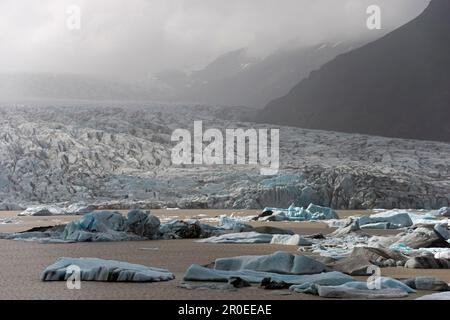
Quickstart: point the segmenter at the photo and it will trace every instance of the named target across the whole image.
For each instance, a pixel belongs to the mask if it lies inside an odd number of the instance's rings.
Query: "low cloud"
[[[383,11],[383,32],[388,31],[403,24],[418,15],[428,4],[428,0],[229,0],[52,0],[1,0],[0,5],[0,40],[2,44],[0,72],[53,72],[102,74],[115,77],[142,78],[163,69],[172,68],[188,69],[203,65],[221,53],[247,46],[254,55],[263,55],[293,42],[305,45],[363,36],[368,33],[365,27],[367,5],[379,4]],[[66,26],[68,5],[78,5],[81,9],[81,30],[70,31]]]

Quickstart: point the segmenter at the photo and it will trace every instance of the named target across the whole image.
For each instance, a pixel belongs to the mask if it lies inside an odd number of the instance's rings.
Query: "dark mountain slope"
[[[425,11],[417,18],[382,38],[353,51],[339,56],[301,82],[285,96],[270,103],[259,116],[259,121],[308,128],[361,133],[406,138],[450,141],[450,0],[433,0]]]

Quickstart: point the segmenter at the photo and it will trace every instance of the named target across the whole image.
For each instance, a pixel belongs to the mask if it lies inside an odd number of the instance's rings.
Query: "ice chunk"
[[[379,213],[368,216],[363,216],[358,219],[360,227],[369,224],[388,223],[389,229],[395,229],[409,227],[413,225],[413,221],[411,219],[410,215],[406,212],[401,212],[394,210]],[[384,228],[384,224],[382,225]]]
[[[80,215],[90,213],[96,210],[96,206],[83,203],[75,203],[70,205],[66,208],[62,210],[65,211],[66,214],[73,215]]]
[[[234,233],[221,235],[199,240],[196,242],[211,243],[266,243],[270,243],[273,237],[273,234],[265,234],[254,232],[244,232],[240,233]]]
[[[244,223],[238,218],[231,216],[222,215],[220,217],[218,226],[226,230],[232,230],[235,232],[247,232],[251,230],[252,226],[249,225]]]
[[[211,269],[197,265],[191,265],[186,272],[184,278],[185,281],[201,281],[224,282],[228,282],[228,279],[234,277],[238,277],[251,283],[260,283],[264,279],[269,278],[273,281],[280,282],[284,282],[288,284],[310,286],[316,283],[339,284],[355,280],[351,277],[338,272],[331,272],[309,275],[302,275],[282,274],[249,270],[240,270],[232,271]]]
[[[139,210],[132,210],[128,212],[127,219],[125,223],[125,227],[126,231],[137,235],[143,237],[150,239],[156,238],[158,234],[160,225],[160,220],[156,216],[152,215],[148,211],[146,212]]]
[[[437,293],[429,295],[426,295],[416,299],[417,300],[450,300],[450,292],[440,292],[442,293]]]
[[[159,232],[163,238],[168,239],[191,239],[200,238],[202,231],[201,223],[197,220],[188,219],[190,220],[173,220],[167,223],[160,225]]]
[[[335,211],[330,208],[318,206],[313,204],[310,204],[307,210],[302,207],[297,207],[293,205],[286,209],[280,208],[270,208],[268,207],[263,210],[263,213],[273,213],[267,216],[262,215],[260,220],[277,221],[300,221],[323,220],[338,219],[338,216]]]
[[[334,286],[341,285],[346,283],[356,281],[350,276],[340,272],[334,271],[325,273],[303,276],[301,283],[293,284],[290,288],[290,290],[295,292],[302,293],[314,293],[314,288],[318,285],[330,286]]]
[[[433,214],[439,217],[450,217],[450,207],[444,207],[435,212]]]
[[[331,219],[326,222],[329,228],[342,228],[347,226],[351,223],[351,219],[349,218],[345,219]]]
[[[65,212],[64,211],[63,209],[57,206],[51,205],[37,205],[39,206],[34,206],[30,207],[18,214],[20,216],[44,216],[61,215]]]
[[[352,275],[364,276],[372,274],[372,266],[387,267],[395,267],[398,261],[405,263],[407,259],[407,257],[398,252],[392,251],[386,249],[366,247],[355,247],[351,255],[342,259],[337,261],[333,266],[334,269]]]
[[[308,246],[312,245],[312,242],[304,238],[299,235],[295,234],[296,235],[274,235],[272,239],[271,244],[285,245],[304,246]]]
[[[44,281],[62,281],[67,280],[72,273],[68,272],[68,267],[73,266],[80,268],[80,280],[85,281],[123,282],[149,282],[168,281],[175,278],[174,274],[165,269],[149,267],[141,265],[118,261],[98,259],[99,258],[70,258],[62,257],[43,271],[41,278]]]
[[[450,289],[450,288],[447,283],[443,281],[433,277],[415,277],[417,278],[408,279],[404,281],[403,282],[410,287],[418,290],[439,291],[449,291]]]
[[[446,223],[441,223],[443,224],[438,224],[434,225],[434,231],[440,235],[443,239],[448,240],[450,239],[450,232],[448,228],[448,224]]]
[[[394,289],[403,291],[405,293],[415,293],[416,291],[402,282],[398,280],[386,277],[379,277],[374,281],[368,282],[354,281],[346,282],[345,284],[337,285],[329,285],[328,288],[323,284],[307,288],[306,287],[300,288],[297,287],[297,292],[317,294],[323,297],[328,297],[332,298],[339,297],[355,298],[367,296],[370,297],[374,294],[379,294],[384,292],[380,290],[389,290]]]
[[[434,247],[449,247],[449,244],[445,241],[443,237],[438,234],[434,229],[434,225],[428,225],[410,230],[395,237],[396,241],[394,244],[402,244],[413,249],[425,248]]]
[[[408,293],[401,289],[381,289],[375,290],[354,288],[346,283],[342,285],[338,286],[318,286],[317,290],[320,297],[327,298],[333,298],[356,299],[393,299],[407,297]]]
[[[379,277],[372,281],[365,282],[359,281],[346,283],[346,286],[356,289],[365,290],[395,289],[399,289],[408,293],[415,293],[416,290],[403,282],[389,277]]]
[[[447,250],[438,251],[440,252],[435,253],[435,259],[445,259],[450,260],[450,249],[445,249]]]
[[[270,255],[258,256],[243,256],[231,258],[223,258],[215,260],[215,270],[222,270],[233,271],[240,270],[249,270],[267,272],[286,274],[315,274],[327,271],[327,268],[324,264],[309,257],[293,255],[289,253],[280,251]]]
[[[306,210],[313,214],[323,214],[326,218],[325,217],[326,220],[333,219],[339,219],[339,217],[336,212],[332,209],[328,207],[324,207],[316,205],[315,205],[311,203]]]
[[[79,215],[93,212],[97,208],[92,205],[88,205],[84,203],[75,203],[68,206],[69,207],[54,205],[40,205],[28,207],[28,208],[19,214],[19,216],[42,216],[63,215]]]
[[[121,213],[105,211],[89,213],[79,220],[68,223],[61,235],[61,240],[70,240],[79,242],[104,241],[124,241],[135,240],[152,239],[158,237],[159,219],[147,212],[136,211],[132,210],[126,219]]]
[[[437,259],[432,256],[421,256],[417,257],[414,257],[409,259],[405,264],[405,268],[418,269],[449,269],[450,267],[450,260],[444,259]]]
[[[388,222],[379,222],[377,223],[370,223],[360,226],[360,229],[365,230],[375,229],[376,230],[383,230],[390,229],[390,223]]]

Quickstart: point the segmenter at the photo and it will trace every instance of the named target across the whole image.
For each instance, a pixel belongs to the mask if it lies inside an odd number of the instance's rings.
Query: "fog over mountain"
[[[364,44],[364,41],[358,42],[341,41],[333,43],[323,43],[305,48],[285,48],[278,50],[264,58],[255,58],[250,54],[248,49],[242,49],[230,52],[220,56],[203,69],[188,73],[178,70],[167,70],[156,75],[161,85],[172,89],[170,94],[166,98],[176,101],[195,102],[203,104],[227,106],[234,105],[260,108],[275,98],[283,96],[300,81],[307,77],[311,71],[317,69],[340,54],[350,51]]]
[[[201,69],[221,55],[242,48],[247,48],[252,56],[262,58],[286,46],[310,47],[324,42],[336,42],[344,38],[358,39],[367,35],[366,20],[366,8],[375,1],[361,0],[284,0],[280,1],[242,0],[132,0],[124,2],[119,0],[46,0],[40,1],[24,0],[20,1],[4,0],[0,2],[0,41],[5,44],[0,53],[0,73],[72,73],[102,76],[110,80],[142,81],[152,79],[154,74],[167,69],[193,70]],[[429,0],[376,0],[383,10],[383,30],[377,31],[380,35],[414,18],[427,4]],[[66,25],[69,16],[66,12],[69,5],[77,5],[81,10],[81,24],[79,30],[69,30]]]

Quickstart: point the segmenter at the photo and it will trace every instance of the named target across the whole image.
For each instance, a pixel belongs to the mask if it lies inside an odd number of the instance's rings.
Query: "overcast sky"
[[[254,55],[264,55],[293,41],[307,45],[361,36],[366,31],[366,7],[371,4],[378,4],[382,9],[383,28],[385,32],[401,25],[418,15],[428,4],[428,0],[131,0],[0,0],[0,42],[2,46],[0,53],[0,72],[59,72],[121,75],[125,77],[139,77],[169,68],[190,68],[205,64],[218,55],[225,52],[247,46]],[[71,30],[67,28],[67,6],[74,4],[81,8],[81,30]]]

